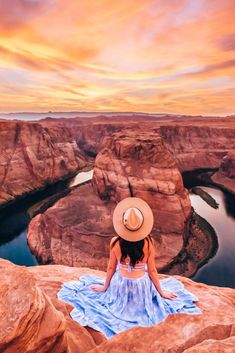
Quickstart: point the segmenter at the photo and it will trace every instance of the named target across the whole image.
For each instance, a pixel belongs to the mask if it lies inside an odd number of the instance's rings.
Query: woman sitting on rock
[[[150,326],[158,324],[170,314],[183,313],[199,315],[200,311],[194,303],[198,299],[184,288],[181,282],[172,277],[167,278],[159,281],[155,261],[155,249],[153,241],[150,235],[153,225],[153,215],[150,207],[144,200],[133,197],[122,200],[116,207],[113,216],[113,225],[118,236],[111,239],[110,254],[106,279],[93,275],[82,275],[78,281],[65,282],[58,295],[59,299],[71,303],[74,307],[71,313],[73,319],[83,326],[88,326],[103,333],[108,339],[115,334],[136,326]]]

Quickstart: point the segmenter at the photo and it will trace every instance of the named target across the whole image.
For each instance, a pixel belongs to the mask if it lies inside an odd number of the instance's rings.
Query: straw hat
[[[143,239],[149,235],[153,227],[154,220],[152,211],[149,205],[143,200],[139,198],[135,197],[128,197],[119,202],[116,207],[113,214],[113,225],[116,232],[120,237],[126,240],[135,242]]]

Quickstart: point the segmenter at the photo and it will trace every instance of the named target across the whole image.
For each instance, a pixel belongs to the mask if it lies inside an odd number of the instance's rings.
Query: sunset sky
[[[0,112],[29,111],[129,111],[165,113],[225,115],[235,113],[235,0],[229,0],[4,0],[0,0]]]

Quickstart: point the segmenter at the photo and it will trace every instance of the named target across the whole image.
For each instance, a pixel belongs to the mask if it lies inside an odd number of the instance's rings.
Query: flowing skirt
[[[172,277],[160,280],[161,288],[165,291],[170,291],[176,294],[177,298],[173,300],[165,299],[161,297],[152,282],[147,272],[141,277],[132,279],[122,276],[117,270],[112,278],[108,289],[104,292],[96,292],[89,287],[95,284],[103,285],[105,280],[104,278],[89,274],[81,276],[79,280],[64,283],[57,296],[61,300],[72,304],[74,308],[69,315],[82,326],[88,326],[103,333],[108,339],[116,334],[136,326],[143,326],[143,327],[155,325],[162,321],[170,314],[182,313],[193,314],[201,314],[200,309],[193,303],[199,300],[195,295],[186,290],[181,282]]]

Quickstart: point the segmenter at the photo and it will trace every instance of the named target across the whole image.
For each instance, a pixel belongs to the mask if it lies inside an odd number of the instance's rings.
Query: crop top
[[[124,264],[123,264],[119,262],[118,261],[117,269],[123,269],[129,271],[127,272],[131,272],[136,271],[134,272],[140,271],[147,270],[147,264],[145,263],[137,263],[134,267],[130,265],[130,263],[128,262]]]

